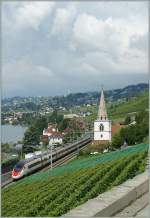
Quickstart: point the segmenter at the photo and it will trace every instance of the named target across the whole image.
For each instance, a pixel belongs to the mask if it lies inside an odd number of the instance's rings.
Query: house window
[[[102,133],[101,135],[101,139],[103,137]]]
[[[104,125],[102,124],[100,124],[100,128],[99,126],[100,131],[104,131]]]

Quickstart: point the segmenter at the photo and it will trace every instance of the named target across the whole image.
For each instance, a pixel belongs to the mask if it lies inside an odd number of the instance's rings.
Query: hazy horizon
[[[8,98],[12,98],[19,97],[23,98],[38,97],[58,97],[65,96],[65,97],[70,94],[86,93],[89,92],[101,92],[101,85],[100,88],[96,90],[90,91],[86,90],[88,91],[80,91],[80,90],[76,92],[70,92],[66,94],[62,95],[64,94],[53,95],[49,95],[41,96],[43,95],[31,96],[32,95],[26,96],[16,96],[18,95],[10,97],[6,97],[2,98],[3,100]],[[131,85],[135,86],[139,84],[148,84],[148,80],[147,82],[143,82],[134,84],[129,84],[125,86],[111,89],[105,89],[105,88],[103,85],[104,91],[104,92],[106,91],[117,90],[115,89],[120,89],[124,88],[128,86],[133,86]]]

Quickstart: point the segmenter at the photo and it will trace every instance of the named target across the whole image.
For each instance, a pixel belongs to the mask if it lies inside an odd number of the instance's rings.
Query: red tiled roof
[[[114,124],[112,127],[112,136],[119,132],[121,128],[125,127],[123,126],[125,125],[120,125],[120,123],[116,123],[118,124]]]
[[[49,137],[57,137],[62,138],[63,136],[64,135],[60,132],[52,132],[52,135]]]
[[[54,128],[48,128],[43,131],[46,133],[52,133],[56,131],[58,131]],[[53,130],[54,129],[56,130]]]

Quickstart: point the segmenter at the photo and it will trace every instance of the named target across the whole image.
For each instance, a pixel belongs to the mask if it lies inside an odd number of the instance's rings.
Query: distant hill
[[[46,97],[16,97],[4,99],[2,101],[2,112],[17,111],[35,111],[37,112],[42,110],[43,111],[50,107],[54,108],[65,107],[68,109],[74,106],[80,106],[88,104],[97,104],[99,100],[100,96],[100,92],[96,91],[95,92],[77,93],[73,93],[66,96],[60,96],[50,97],[52,96]],[[127,86],[121,89],[117,89],[105,91],[105,97],[107,102],[110,101],[117,101],[130,98],[138,95],[144,91],[148,91],[148,84],[146,83],[139,83],[141,84]]]
[[[141,84],[134,85],[130,85],[125,87],[121,89],[117,89],[105,91],[105,97],[107,101],[115,101],[124,98],[128,98],[133,97],[138,95],[144,91],[148,90],[148,84],[146,83],[139,83]],[[100,97],[100,92],[88,92],[86,93],[79,93],[71,94],[66,97],[66,101],[70,103],[71,104],[75,105],[79,104],[94,104],[98,102]]]
[[[148,84],[144,83],[141,83],[136,85],[131,85],[124,87],[126,88],[118,89],[106,92],[106,94],[109,99],[116,100],[123,98],[127,98],[136,96],[142,92],[148,90],[149,87]]]

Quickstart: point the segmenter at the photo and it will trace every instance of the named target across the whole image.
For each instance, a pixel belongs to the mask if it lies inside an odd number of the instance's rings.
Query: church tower
[[[100,102],[98,112],[97,120],[95,120],[94,125],[94,143],[99,144],[104,144],[111,141],[111,122],[108,118],[107,113],[105,102],[104,96],[104,92],[102,88],[102,90],[100,100]]]

